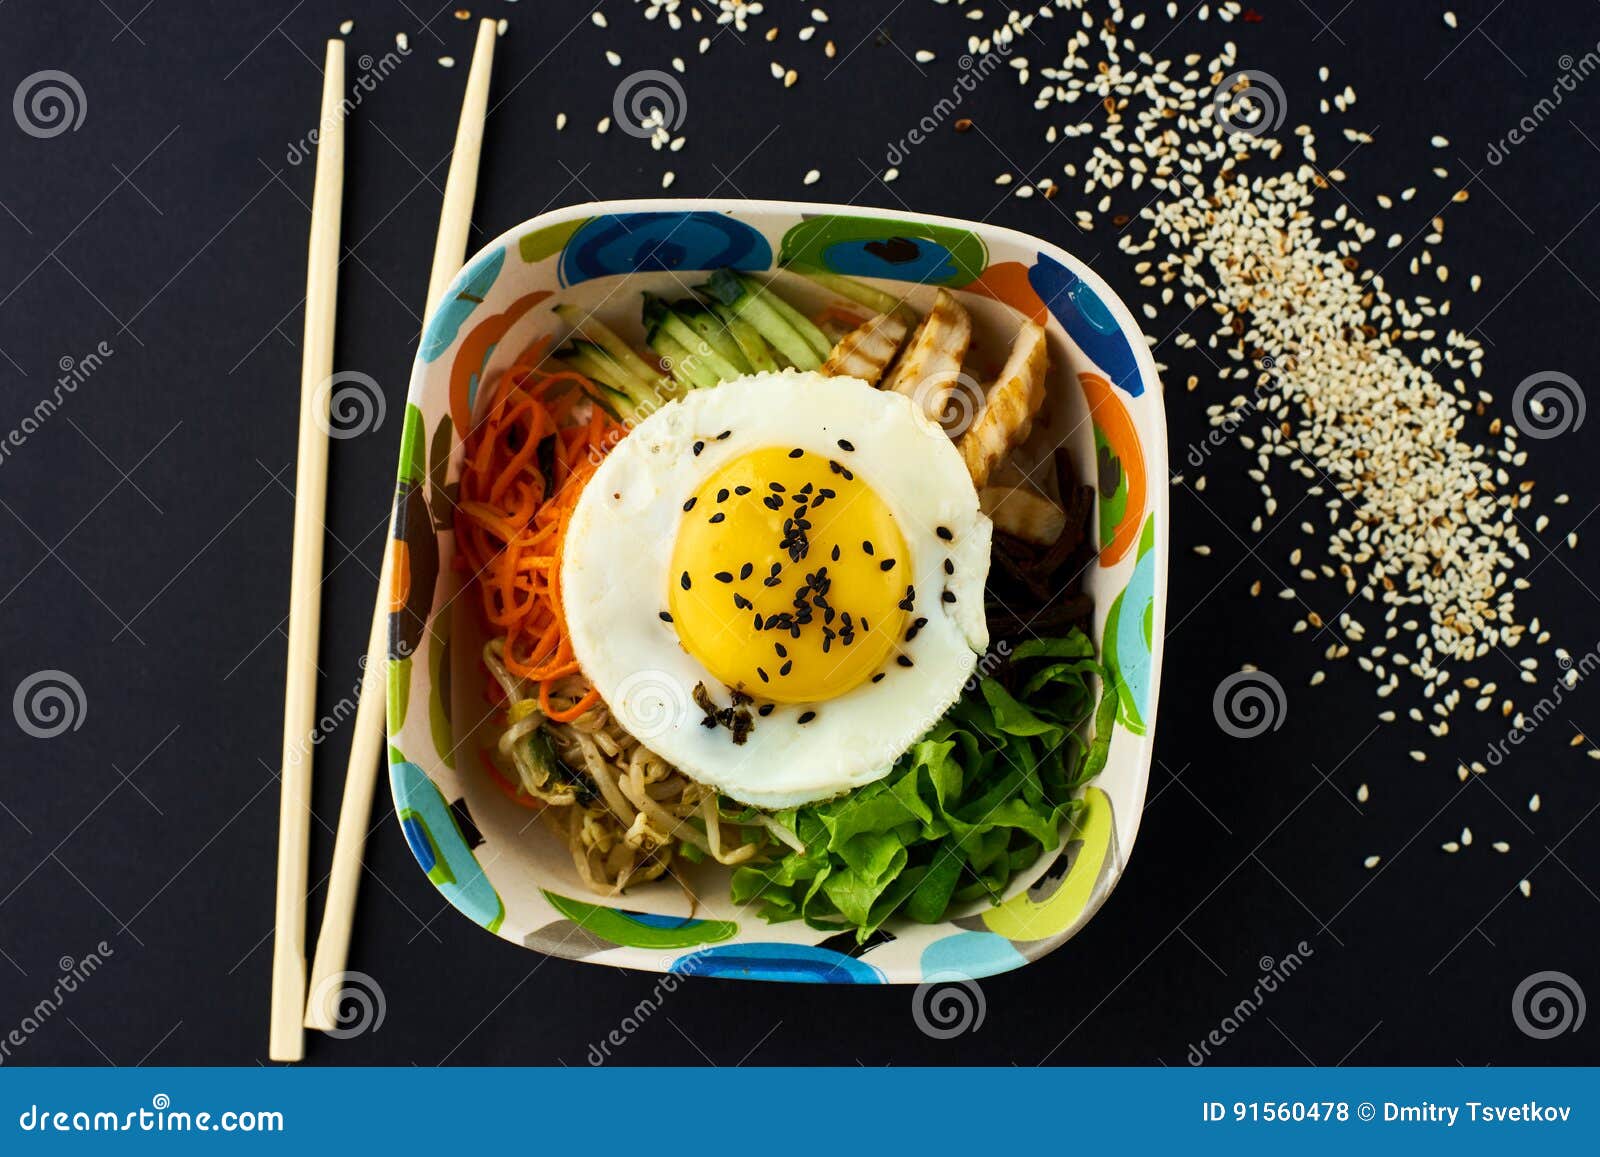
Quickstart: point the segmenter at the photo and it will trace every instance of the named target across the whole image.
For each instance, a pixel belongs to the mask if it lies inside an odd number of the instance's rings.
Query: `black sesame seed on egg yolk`
[[[891,508],[868,483],[823,453],[792,446],[778,446],[737,455],[704,478],[693,496],[686,496],[685,511],[714,509],[714,519],[697,514],[680,519],[673,548],[671,573],[683,576],[668,593],[671,622],[682,644],[716,680],[728,686],[761,686],[761,697],[779,702],[816,704],[841,695],[890,665],[904,637],[908,619],[904,573],[912,556]],[[872,557],[860,548],[872,543]]]

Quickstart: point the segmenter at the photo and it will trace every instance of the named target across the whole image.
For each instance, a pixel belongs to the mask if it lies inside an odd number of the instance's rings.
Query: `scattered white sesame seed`
[[[597,133],[604,134],[608,131],[611,126],[611,118],[609,116],[601,118],[596,127]]]
[[[1525,898],[1530,897],[1532,889],[1531,882],[1525,878],[1518,882],[1518,889]]]
[[[660,186],[664,189],[669,188],[675,180],[675,171],[668,170],[663,175]]]
[[[556,114],[555,123],[555,127],[557,131],[564,130],[567,122],[567,115],[563,112]]]
[[[926,50],[918,50],[915,54],[916,61],[920,63],[930,63],[936,58],[933,52]]]
[[[1455,841],[1447,841],[1441,845],[1443,851],[1447,853],[1454,854],[1460,851],[1460,845]]]
[[[407,33],[403,32],[396,33],[395,41],[397,47],[402,53],[409,52],[409,39]]]
[[[608,63],[614,67],[620,66],[622,62],[621,56],[613,50],[607,50],[605,56]]]
[[[1356,788],[1355,799],[1359,802],[1364,803],[1368,802],[1370,795],[1369,789],[1367,783],[1363,783]]]
[[[899,177],[900,171],[896,167],[891,167],[883,173],[882,180],[886,183],[891,183]]]
[[[1245,66],[1235,45],[1166,59],[1135,44],[1143,19],[1127,19],[1113,0],[1108,28],[1091,19],[1066,31],[1060,65],[1012,57],[1011,70],[1032,93],[1049,145],[1085,137],[1061,171],[1083,194],[1069,218],[1085,233],[1119,213],[1116,239],[1148,294],[1137,304],[1155,334],[1172,315],[1171,346],[1217,363],[1220,391],[1205,415],[1231,435],[1261,496],[1259,516],[1241,515],[1258,536],[1276,527],[1283,469],[1317,486],[1318,504],[1306,504],[1304,558],[1297,548],[1281,599],[1306,600],[1292,633],[1316,638],[1327,664],[1350,656],[1374,678],[1375,692],[1442,739],[1460,702],[1512,719],[1517,708],[1491,685],[1468,682],[1462,666],[1547,635],[1518,621],[1515,594],[1528,588],[1517,561],[1529,559],[1528,526],[1551,529],[1515,472],[1528,462],[1515,425],[1488,413],[1488,439],[1462,426],[1464,410],[1492,411],[1496,398],[1472,384],[1485,375],[1486,353],[1467,325],[1456,328],[1442,285],[1482,290],[1481,275],[1451,275],[1444,220],[1383,222],[1382,215],[1416,200],[1414,185],[1357,206],[1331,187],[1345,176],[1316,164],[1317,132],[1305,124],[1280,130],[1246,109],[1229,114],[1252,120],[1250,133],[1223,122],[1214,86]],[[964,39],[974,59],[995,47],[1044,43],[1032,25],[1079,3],[985,13],[976,1],[963,7],[968,19],[990,22]],[[1319,67],[1324,112],[1354,109],[1356,93]],[[1333,582],[1342,611],[1336,633],[1312,613],[1318,582]],[[1207,0],[1202,18],[1230,19],[1243,11],[1233,0]],[[1046,188],[1008,173],[994,183],[1037,192]],[[1348,127],[1345,147],[1374,144],[1373,133]],[[1398,287],[1407,268],[1429,288],[1410,292]],[[1448,181],[1447,158],[1429,156],[1433,176]],[[1451,759],[1459,779],[1487,770]],[[1454,204],[1464,199],[1459,178],[1444,190]],[[1197,7],[1168,0],[1171,20]],[[1194,476],[1187,486],[1202,494],[1206,478]],[[1434,135],[1435,150],[1451,148],[1448,137]],[[1083,116],[1103,104],[1110,118]]]
[[[442,67],[448,69],[453,68],[455,64],[455,60],[453,56],[445,55],[438,58],[437,63]]]
[[[1539,793],[1534,793],[1529,799],[1527,803],[1527,810],[1532,813],[1537,813],[1540,809],[1542,805],[1541,799]]]
[[[602,28],[607,28],[607,21],[603,12],[597,9],[591,13],[591,22],[596,26]]]
[[[1376,868],[1381,861],[1380,855],[1369,855],[1364,859],[1363,864],[1366,869],[1370,870]]]
[[[1510,846],[1508,842],[1502,840],[1494,842],[1491,846],[1498,853],[1504,854],[1509,852]]]
[[[1443,22],[1449,28],[1454,29],[1458,27],[1457,18],[1453,11],[1446,10],[1443,14]]]
[[[808,186],[817,183],[820,179],[821,175],[820,170],[814,169],[810,169],[805,175],[802,183]]]
[[[505,18],[500,18],[497,22],[497,36],[503,37],[509,29],[509,20]]]
[[[355,24],[353,20],[345,19],[339,26],[339,32],[343,35],[347,36],[353,31]]]
[[[1462,846],[1470,846],[1473,841],[1473,836],[1470,827],[1463,827],[1460,838],[1460,842]]]

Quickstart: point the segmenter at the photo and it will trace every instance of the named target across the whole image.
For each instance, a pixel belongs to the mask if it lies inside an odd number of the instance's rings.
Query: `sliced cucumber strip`
[[[660,374],[659,370],[637,354],[628,343],[612,330],[593,317],[584,316],[581,310],[569,303],[554,307],[554,312],[563,320],[606,351],[612,359],[642,381],[658,386],[669,394],[673,393],[669,382]]]
[[[751,292],[750,288],[740,276],[731,270],[718,270],[700,290],[715,300],[727,306],[756,329],[765,340],[794,366],[803,370],[814,370],[820,366],[822,359],[807,341],[763,295]]]
[[[704,369],[714,376],[717,382],[738,377],[744,372],[725,358],[682,317],[664,301],[646,292],[644,296],[644,320],[655,332],[667,336],[691,353]]]
[[[754,371],[776,371],[780,366],[771,348],[756,329],[729,307],[717,301],[710,308],[736,342]]]
[[[904,306],[903,300],[875,287],[850,277],[830,272],[817,267],[803,264],[790,264],[787,268],[840,296],[872,309],[876,313],[892,313]]]
[[[675,303],[673,307],[675,313],[690,325],[703,341],[712,347],[719,356],[736,368],[741,375],[751,372],[753,368],[739,344],[728,331],[727,326],[705,305],[693,301]]]
[[[826,358],[831,351],[832,345],[818,327],[780,296],[749,275],[741,275],[741,279],[750,292],[765,301],[795,330],[811,349],[819,361]]]
[[[693,353],[663,328],[653,330],[649,335],[648,344],[667,364],[673,377],[688,388],[709,388],[719,384],[719,376],[701,362],[700,355]]]
[[[650,388],[632,377],[612,360],[595,344],[581,341],[572,343],[557,352],[557,356],[575,370],[600,386],[606,396],[597,400],[612,415],[632,422],[651,410],[641,406],[650,398]]]

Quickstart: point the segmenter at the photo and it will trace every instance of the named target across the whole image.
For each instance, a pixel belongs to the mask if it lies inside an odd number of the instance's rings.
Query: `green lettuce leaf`
[[[982,899],[998,900],[1013,877],[1059,847],[1062,830],[1080,810],[1075,794],[1105,767],[1116,713],[1115,687],[1095,658],[1092,641],[1076,629],[1064,637],[1024,642],[1011,651],[1005,683],[986,677],[977,681],[933,728],[903,755],[886,777],[840,798],[783,812],[776,816],[806,847],[735,869],[731,887],[735,904],[756,905],[769,921],[800,919],[823,930],[852,929],[861,943],[896,912],[926,924],[944,920],[952,907]],[[1106,687],[1097,705],[1093,681],[1098,676]]]

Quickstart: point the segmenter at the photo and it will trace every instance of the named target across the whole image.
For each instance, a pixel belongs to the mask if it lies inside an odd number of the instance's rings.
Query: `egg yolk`
[[[845,452],[837,459],[787,446],[748,452],[715,471],[685,503],[671,559],[669,613],[681,643],[719,682],[762,699],[788,703],[816,702],[840,696],[879,673],[904,636],[907,611],[913,604],[912,565],[904,538],[886,502],[850,470]]]

